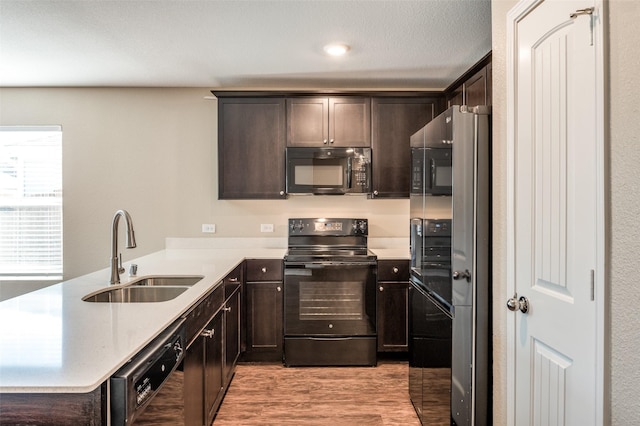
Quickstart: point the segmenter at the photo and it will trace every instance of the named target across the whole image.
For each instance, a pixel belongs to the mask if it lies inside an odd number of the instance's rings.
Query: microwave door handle
[[[429,185],[430,188],[434,188],[435,187],[436,175],[436,163],[435,159],[432,158],[431,161],[431,179]]]
[[[350,189],[352,188],[352,157],[348,157],[347,160],[347,171],[346,169],[347,177],[347,188]]]

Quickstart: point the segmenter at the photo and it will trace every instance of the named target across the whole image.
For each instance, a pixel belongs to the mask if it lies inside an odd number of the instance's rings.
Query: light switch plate
[[[272,224],[261,224],[260,227],[260,232],[274,232],[274,225]]]

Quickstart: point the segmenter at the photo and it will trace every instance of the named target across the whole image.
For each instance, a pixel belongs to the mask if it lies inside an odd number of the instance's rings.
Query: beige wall
[[[610,423],[614,425],[640,424],[640,406],[637,401],[640,366],[637,361],[640,347],[640,314],[635,306],[640,297],[636,260],[640,254],[640,226],[638,220],[640,209],[640,174],[637,169],[640,162],[640,85],[638,75],[640,68],[640,32],[637,28],[637,20],[640,15],[640,2],[632,0],[611,0],[605,4],[609,7],[608,31],[610,62],[608,67],[610,92],[607,104],[610,115],[607,125],[610,134],[607,141],[610,158],[608,166],[609,181],[607,185],[610,203],[607,209],[609,217],[607,228],[609,244],[607,251],[607,278],[610,333],[606,352],[610,359],[610,378],[606,398],[611,407]],[[501,309],[508,297],[506,293],[506,266],[504,262],[506,208],[506,14],[517,2],[513,0],[492,0],[493,52],[494,198],[494,307],[494,393],[494,413],[496,425],[506,425],[506,386],[505,321],[506,309]]]
[[[629,0],[611,0],[609,4],[610,10],[609,28],[610,46],[610,119],[609,123],[610,135],[609,141],[610,149],[610,224],[609,277],[611,338],[611,404],[613,424],[618,425],[640,424],[640,405],[638,401],[638,385],[640,381],[640,313],[635,307],[635,301],[640,300],[640,280],[638,274],[638,259],[640,255],[640,175],[639,171],[640,157],[640,31],[637,26],[640,15],[640,2]]]
[[[362,196],[330,197],[293,197],[288,200],[264,201],[217,201],[217,101],[203,99],[211,93],[205,88],[2,88],[0,92],[0,125],[63,125],[64,278],[68,279],[107,267],[110,255],[111,220],[116,209],[127,209],[133,218],[138,247],[132,250],[122,250],[124,261],[164,248],[165,237],[286,237],[287,217],[352,215],[370,218],[370,237],[408,237],[408,200],[369,200]],[[217,233],[212,235],[200,233],[202,223],[216,223]],[[267,234],[259,232],[261,222],[275,224],[275,232]],[[19,287],[32,289],[35,284],[17,283]],[[1,297],[10,294],[4,282]]]
[[[493,185],[493,306],[493,363],[494,367],[493,376],[493,413],[495,425],[507,425],[506,408],[506,390],[507,383],[506,368],[506,309],[502,309],[506,300],[506,214],[507,210],[506,189],[507,168],[506,135],[507,98],[506,85],[506,53],[507,45],[506,22],[506,13],[518,2],[514,0],[492,0],[492,71],[493,75],[492,102],[493,136],[492,141],[493,169],[492,173]]]

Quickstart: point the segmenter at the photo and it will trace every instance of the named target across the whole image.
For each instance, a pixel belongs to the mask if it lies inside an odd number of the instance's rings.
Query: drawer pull
[[[208,330],[206,329],[202,331],[201,336],[207,338],[213,338],[213,337],[215,333],[215,329],[212,329]]]
[[[384,290],[383,286],[380,286],[379,289],[380,293],[381,292]]]
[[[266,267],[262,267],[261,269],[262,273],[266,273],[267,272],[267,268]]]
[[[232,310],[232,308],[230,307],[227,307],[223,308],[223,311],[227,312],[231,312]]]
[[[235,278],[231,278],[230,277],[229,282],[231,282],[235,283],[239,281],[239,278],[233,277]]]
[[[281,292],[281,290],[282,290],[280,286],[277,286],[276,288],[277,292]]]
[[[392,272],[396,274],[400,271],[399,270],[397,267],[393,267],[392,271],[394,271]]]

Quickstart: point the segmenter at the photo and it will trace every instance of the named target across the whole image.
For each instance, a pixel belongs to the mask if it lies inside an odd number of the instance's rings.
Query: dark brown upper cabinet
[[[250,98],[229,98],[221,97],[218,101],[218,155],[219,199],[286,199],[285,174],[286,118],[285,98],[270,97]]]
[[[371,112],[370,97],[345,96],[343,97],[295,97],[287,98],[287,146],[316,147],[330,146],[353,147],[370,146],[371,136]]]
[[[410,136],[432,120],[444,107],[443,97],[434,95],[433,97],[372,97],[372,147],[373,182],[371,198],[408,198],[410,189]]]
[[[470,107],[481,105],[492,106],[492,72],[491,53],[490,53],[482,59],[467,72],[458,79],[445,91],[447,98],[447,107],[455,105],[466,105]]]

